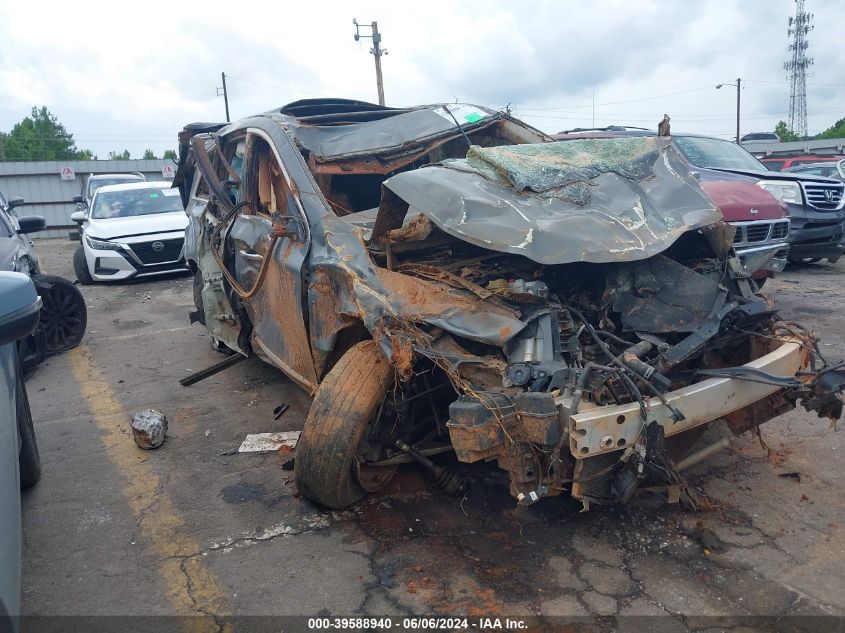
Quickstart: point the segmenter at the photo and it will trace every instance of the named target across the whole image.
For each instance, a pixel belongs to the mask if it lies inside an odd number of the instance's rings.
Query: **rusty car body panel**
[[[306,100],[228,125],[196,124],[180,133],[180,164],[176,177],[189,217],[185,254],[197,274],[198,315],[215,341],[243,355],[256,354],[312,393],[345,351],[364,339],[375,339],[392,362],[397,379],[390,407],[392,422],[369,466],[392,465],[409,457],[389,447],[404,442],[431,456],[451,446],[460,461],[496,460],[509,473],[511,493],[523,504],[568,491],[586,504],[625,501],[639,488],[664,488],[671,498],[694,505],[694,496],[673,464],[685,456],[709,422],[754,410],[755,419],[738,430],[751,429],[801,400],[833,418],[841,413],[838,381],[820,388],[807,367],[820,361],[811,336],[796,324],[782,324],[733,253],[733,233],[666,138],[638,138],[594,145],[592,141],[559,143],[503,112],[457,103],[396,109],[348,100]],[[775,397],[783,402],[768,415],[755,404]]]

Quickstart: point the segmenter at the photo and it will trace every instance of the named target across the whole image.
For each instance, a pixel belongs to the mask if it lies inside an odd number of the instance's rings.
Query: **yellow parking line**
[[[201,544],[183,532],[184,521],[177,511],[171,499],[161,487],[159,478],[147,460],[144,453],[121,428],[126,429],[128,422],[127,414],[110,386],[96,365],[89,348],[83,345],[71,351],[68,355],[73,373],[100,433],[100,439],[108,456],[124,478],[123,493],[141,529],[142,537],[150,542],[158,559],[158,571],[165,585],[174,614],[191,614],[202,613],[216,616],[225,615],[227,599],[222,584],[203,563],[201,555],[195,556],[201,549]],[[215,629],[213,620],[193,620],[192,627]]]

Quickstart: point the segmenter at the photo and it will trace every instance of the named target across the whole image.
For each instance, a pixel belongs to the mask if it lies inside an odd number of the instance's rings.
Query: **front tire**
[[[333,509],[342,509],[363,498],[368,493],[357,480],[358,463],[356,459],[368,428],[380,411],[382,403],[393,384],[394,371],[392,365],[375,341],[367,340],[350,348],[326,376],[318,389],[296,447],[295,468],[295,480],[299,492],[308,499]],[[387,470],[379,485],[386,485],[395,470]],[[367,481],[367,490],[374,491],[373,480]]]
[[[46,338],[46,353],[53,354],[71,349],[79,345],[84,335],[87,323],[87,310],[84,299],[78,288],[70,281],[61,277],[46,275],[36,275],[32,277],[42,301],[42,308],[38,327],[43,331]]]
[[[94,280],[89,271],[83,246],[79,246],[74,252],[73,261],[74,272],[79,283],[83,285],[89,285],[94,283]]]

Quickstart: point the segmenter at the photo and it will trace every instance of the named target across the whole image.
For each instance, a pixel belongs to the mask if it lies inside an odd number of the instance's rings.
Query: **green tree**
[[[157,157],[154,152],[150,149],[146,149],[143,155],[143,159],[148,160],[155,160],[158,158]]]
[[[110,151],[108,156],[110,160],[130,160],[130,153],[128,149],[126,149],[122,152]]]
[[[175,150],[170,150],[170,149],[165,151],[163,155],[163,159],[169,159],[174,160],[174,161],[178,159],[177,154]]]
[[[845,117],[837,121],[831,126],[819,134],[814,137],[818,139],[841,138],[845,137]]]
[[[8,134],[3,135],[3,160],[50,160],[89,159],[94,155],[88,150],[79,150],[76,146],[73,137],[49,110],[45,105],[40,108],[33,106],[30,115],[15,125]]]
[[[785,121],[781,120],[776,124],[774,131],[778,136],[782,142],[787,142],[800,140],[799,139],[798,135],[791,131],[787,126]]]

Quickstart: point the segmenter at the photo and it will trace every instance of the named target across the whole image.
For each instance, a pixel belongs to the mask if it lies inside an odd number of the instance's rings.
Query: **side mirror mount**
[[[76,223],[79,224],[83,223],[86,219],[87,215],[84,211],[77,211],[72,213],[70,217],[71,220]]]
[[[19,227],[18,233],[25,234],[38,232],[46,229],[46,221],[44,217],[38,216],[25,216],[18,218]]]
[[[298,216],[283,215],[275,213],[273,219],[271,237],[286,238],[294,240],[300,243],[304,242],[307,234],[303,221]]]
[[[76,203],[77,204],[85,204],[85,200],[82,195],[77,195],[73,197],[72,202]]]
[[[24,204],[24,199],[20,197],[16,197],[11,199],[7,201],[9,211]]]

